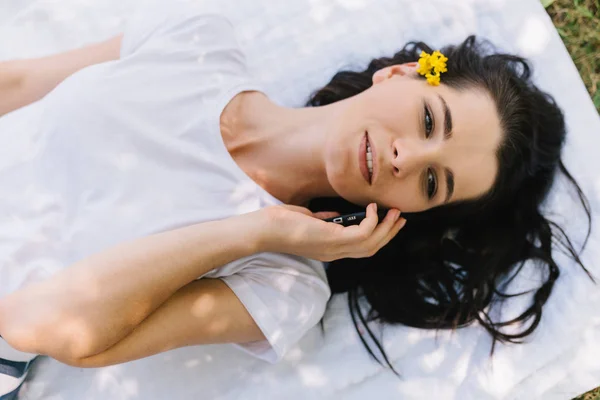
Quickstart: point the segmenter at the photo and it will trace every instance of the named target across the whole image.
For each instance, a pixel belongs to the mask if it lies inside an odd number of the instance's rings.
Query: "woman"
[[[460,45],[441,49],[448,60],[439,85],[432,85],[418,72],[420,51],[433,52],[425,43],[411,43],[391,58],[375,59],[364,72],[339,72],[326,87],[316,92],[304,109],[288,109],[273,103],[248,76],[230,26],[224,18],[179,7],[166,13],[147,11],[132,19],[122,37],[70,53],[12,64],[18,69],[34,71],[11,93],[8,110],[42,97],[44,125],[53,148],[68,142],[73,178],[71,191],[85,192],[84,182],[108,188],[121,178],[126,184],[140,181],[131,167],[122,176],[107,174],[97,159],[99,149],[127,148],[132,140],[139,157],[157,158],[175,148],[183,160],[180,165],[160,164],[150,172],[155,184],[145,195],[153,197],[166,190],[160,171],[167,170],[171,179],[187,162],[207,176],[219,168],[221,180],[202,181],[203,189],[217,187],[225,196],[193,199],[213,211],[213,219],[192,225],[173,218],[162,226],[144,227],[151,235],[131,235],[111,248],[82,259],[48,279],[23,288],[0,299],[0,333],[16,350],[47,355],[74,366],[93,367],[125,362],[186,345],[235,342],[258,357],[274,362],[322,317],[330,292],[350,291],[350,307],[363,324],[368,317],[425,328],[454,328],[477,320],[498,340],[514,340],[533,332],[559,272],[551,254],[551,239],[560,238],[577,262],[581,264],[570,242],[538,210],[558,168],[570,179],[590,215],[584,196],[559,161],[565,134],[563,116],[550,97],[531,84],[528,64],[519,57],[500,54],[487,55],[472,36]],[[531,258],[541,259],[551,274],[535,296],[535,303],[514,322],[535,319],[522,335],[502,334],[502,324],[487,320],[485,311],[517,264]],[[220,189],[226,180],[250,179],[267,201],[235,210],[217,208],[216,201],[239,197],[244,188]],[[367,218],[359,225],[346,228],[317,219],[362,210],[367,205]],[[366,296],[373,310],[365,317],[358,308],[358,297]],[[221,163],[205,162],[209,151],[225,150]],[[380,223],[373,203],[390,210]],[[322,264],[313,261],[332,261],[325,278]],[[96,175],[86,166],[97,163],[102,174]],[[368,168],[367,142],[373,165]],[[412,213],[407,222],[398,212]],[[125,194],[126,185],[112,186]]]

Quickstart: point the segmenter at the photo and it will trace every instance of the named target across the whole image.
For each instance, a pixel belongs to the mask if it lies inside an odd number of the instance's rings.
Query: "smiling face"
[[[364,205],[374,201],[382,208],[397,208],[404,212],[418,212],[448,203],[477,198],[490,190],[494,182],[498,169],[496,152],[501,143],[502,131],[493,100],[483,89],[470,88],[459,91],[442,84],[433,87],[423,79],[415,79],[415,62],[385,68],[374,74],[372,87],[349,100],[347,108],[328,138],[325,151],[327,176],[332,187],[340,196],[354,203]],[[365,180],[360,169],[360,145],[366,134],[372,150],[374,175],[370,183]]]

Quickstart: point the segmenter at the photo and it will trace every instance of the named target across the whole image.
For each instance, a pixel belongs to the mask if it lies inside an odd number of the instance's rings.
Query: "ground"
[[[600,0],[541,0],[567,48],[578,69],[598,112],[600,113]],[[578,397],[574,400],[600,400],[600,387],[597,388]]]

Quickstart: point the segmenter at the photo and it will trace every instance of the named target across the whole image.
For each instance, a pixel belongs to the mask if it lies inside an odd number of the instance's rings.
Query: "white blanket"
[[[562,274],[544,310],[544,318],[534,335],[523,345],[498,345],[493,360],[488,357],[491,341],[488,335],[476,325],[451,334],[400,327],[385,328],[384,342],[390,358],[403,376],[400,380],[371,360],[358,340],[348,314],[345,295],[336,296],[325,318],[326,333],[324,337],[317,326],[278,365],[269,365],[244,354],[230,346],[202,346],[180,349],[126,364],[89,370],[68,367],[46,357],[38,361],[21,393],[21,399],[145,399],[362,399],[370,397],[381,399],[567,399],[600,385],[600,286],[594,286],[577,265],[564,256],[557,254]],[[301,106],[311,92],[325,84],[337,70],[347,67],[363,68],[372,57],[391,55],[409,40],[422,40],[436,47],[461,41],[471,32],[489,38],[501,48],[529,57],[536,68],[535,81],[554,96],[566,114],[569,136],[564,157],[567,165],[590,199],[595,217],[600,209],[600,180],[595,173],[600,169],[600,160],[595,153],[600,147],[600,120],[567,52],[538,0],[252,0],[206,0],[207,11],[222,11],[236,24],[240,42],[247,53],[251,69],[263,82],[271,98],[288,106]],[[136,0],[0,0],[0,60],[49,54],[106,38],[118,32]],[[3,233],[28,227],[21,225],[0,225],[0,278],[11,275],[7,268],[25,268],[6,260],[23,259],[33,280],[60,265],[62,260],[36,253],[36,239],[25,236],[19,249],[1,247]],[[574,199],[559,183],[552,193],[546,206],[579,244],[586,225]],[[17,129],[35,109],[36,103],[0,119],[0,140],[21,142],[26,152],[28,140]],[[583,257],[587,267],[600,278],[600,236],[597,224]],[[503,310],[504,319],[519,312],[528,298],[508,304]],[[513,290],[534,285],[537,279],[534,273],[518,278]],[[0,152],[2,168],[10,166],[10,155]],[[32,208],[32,216],[37,218],[44,208]]]

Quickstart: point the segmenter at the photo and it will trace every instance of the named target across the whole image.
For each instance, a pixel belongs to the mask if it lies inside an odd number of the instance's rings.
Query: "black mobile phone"
[[[331,222],[343,225],[344,227],[360,224],[366,217],[366,212],[357,212],[359,213],[348,214],[337,217],[329,218],[322,220],[326,222]],[[377,214],[378,214],[379,222],[387,215],[388,209],[378,209]]]

